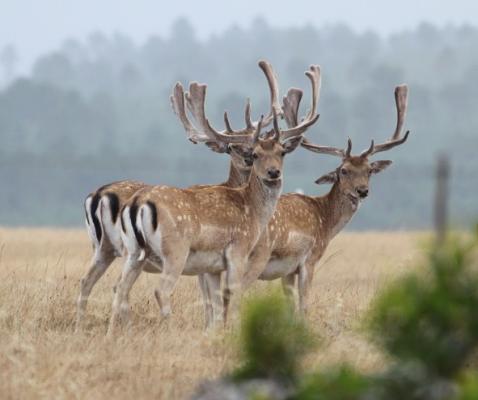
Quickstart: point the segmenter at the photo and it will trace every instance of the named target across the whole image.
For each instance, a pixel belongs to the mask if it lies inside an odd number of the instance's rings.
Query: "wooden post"
[[[437,159],[436,172],[436,185],[434,211],[434,221],[436,236],[436,241],[437,245],[443,244],[446,236],[448,213],[448,182],[450,170],[449,160],[445,154],[441,154]]]

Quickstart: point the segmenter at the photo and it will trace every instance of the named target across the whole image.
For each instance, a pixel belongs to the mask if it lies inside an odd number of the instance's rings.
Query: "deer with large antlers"
[[[389,141],[376,145],[372,142],[370,147],[359,155],[351,155],[352,143],[350,138],[346,149],[315,145],[304,138],[301,145],[305,148],[316,153],[333,155],[341,158],[341,163],[338,168],[316,180],[317,184],[332,183],[332,187],[327,195],[315,197],[298,194],[288,194],[281,196],[274,214],[257,247],[263,254],[262,259],[267,261],[262,265],[249,266],[244,282],[245,288],[258,278],[262,280],[271,280],[282,278],[284,290],[289,296],[293,294],[296,277],[298,282],[299,308],[302,313],[306,313],[307,297],[315,268],[323,255],[329,243],[350,220],[357,210],[361,201],[368,196],[370,176],[382,171],[393,162],[388,160],[370,162],[369,158],[374,154],[385,151],[402,144],[408,139],[409,130],[402,138],[401,134],[407,109],[408,89],[405,84],[395,88],[395,97],[397,113],[397,123],[395,131]],[[292,89],[284,99],[283,112],[289,126],[297,125],[297,114],[301,97],[300,91]],[[208,319],[217,318],[214,312],[220,306],[215,298],[205,300],[215,305],[209,309]],[[208,279],[208,284],[216,289],[220,284],[220,277],[215,276]]]
[[[141,189],[150,186],[142,182],[134,181],[120,181],[103,186],[86,197],[85,203],[86,225],[94,252],[90,267],[80,282],[80,293],[77,304],[77,316],[76,325],[79,329],[86,308],[89,295],[97,282],[116,258],[122,256],[124,252],[119,215],[120,211],[128,200]],[[182,124],[190,141],[194,143],[205,143],[213,152],[229,154],[230,158],[229,176],[227,180],[218,186],[235,188],[247,183],[253,163],[252,154],[252,147],[248,143],[240,144],[228,144],[218,140],[211,135],[206,120],[204,112],[207,85],[192,82],[189,87],[189,91],[185,93],[181,84],[177,83],[170,98],[172,107]],[[260,60],[259,65],[266,77],[270,93],[270,111],[263,121],[262,127],[270,125],[273,119],[273,112],[281,114],[281,107],[278,98],[278,86],[277,79],[270,63]],[[245,111],[245,120],[246,128],[238,133],[253,135],[258,123],[251,120],[250,105],[248,101]],[[158,267],[151,263],[145,263],[143,270],[152,273],[159,273]],[[223,117],[227,128],[225,134],[234,134],[226,112]],[[201,275],[200,282],[201,289],[205,290],[205,285]],[[188,110],[194,119],[194,123],[188,116]],[[206,188],[211,185],[198,186],[194,188]]]
[[[127,252],[127,257],[115,295],[109,330],[111,334],[119,320],[126,320],[129,310],[128,298],[130,290],[140,273],[145,259],[157,264],[162,273],[159,288],[154,292],[163,317],[171,314],[170,297],[180,274],[191,275],[225,272],[224,302],[228,305],[234,291],[238,288],[245,273],[249,257],[261,234],[273,214],[282,189],[282,169],[284,156],[297,148],[306,130],[317,121],[318,116],[314,107],[300,123],[286,130],[280,130],[277,112],[273,110],[273,129],[261,138],[263,118],[254,125],[254,136],[249,134],[248,129],[234,132],[227,121],[225,131],[218,131],[213,128],[206,117],[202,114],[209,133],[216,141],[225,145],[247,145],[253,147],[253,165],[247,184],[238,188],[218,187],[179,189],[163,186],[143,189],[130,199],[122,210],[123,239]],[[192,107],[198,115],[203,112],[204,103],[191,96]],[[307,75],[313,79],[318,79],[318,67]]]

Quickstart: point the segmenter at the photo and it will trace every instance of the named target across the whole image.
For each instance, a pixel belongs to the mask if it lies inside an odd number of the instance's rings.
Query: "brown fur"
[[[284,152],[294,150],[298,142],[284,146],[278,143],[277,139],[262,140],[254,145],[255,160],[248,184],[239,188],[230,188],[218,186],[207,188],[178,189],[164,186],[143,189],[130,201],[125,205],[124,213],[129,213],[129,208],[133,202],[139,205],[139,217],[144,225],[141,232],[146,235],[147,249],[147,256],[153,259],[160,259],[164,275],[156,292],[156,297],[164,317],[170,314],[169,298],[177,280],[182,273],[188,273],[188,266],[194,274],[200,273],[195,267],[197,253],[207,254],[211,253],[211,265],[201,265],[197,266],[203,272],[217,273],[226,268],[225,307],[225,319],[227,315],[228,302],[233,290],[240,284],[249,255],[273,213],[282,188],[281,179],[271,180],[268,174],[271,168],[281,172]],[[124,240],[128,253],[128,257],[114,302],[110,330],[114,328],[116,321],[128,311],[128,293],[141,271],[140,254],[129,230]],[[146,203],[152,203],[156,207],[159,223],[158,231],[152,231],[150,222],[145,215],[147,211]]]
[[[268,280],[282,278],[286,290],[289,294],[294,281],[294,276],[298,275],[300,309],[305,313],[307,292],[312,280],[314,270],[324,253],[329,243],[342,228],[348,223],[358,208],[359,203],[358,190],[368,189],[370,175],[382,171],[390,162],[385,163],[380,170],[374,170],[375,163],[369,164],[367,158],[351,157],[344,161],[337,170],[327,175],[336,176],[335,182],[329,193],[323,196],[315,197],[298,194],[288,194],[281,196],[276,211],[268,225],[267,234],[260,239],[262,256],[261,260],[266,262],[265,269],[263,264],[249,265],[248,274],[245,278],[243,283],[246,287],[257,278]],[[274,262],[284,262],[280,270],[274,270]]]
[[[111,264],[116,256],[109,237],[105,233],[102,227],[103,235],[99,247],[93,239],[92,243],[95,251],[89,269],[82,278],[80,284],[80,293],[77,304],[77,311],[76,328],[79,329],[86,309],[88,298],[94,286]],[[125,180],[106,185],[91,193],[88,197],[98,196],[100,198],[107,193],[113,193],[118,197],[119,203],[119,211],[138,192],[150,186],[146,183],[130,180]],[[251,167],[246,165],[243,160],[235,154],[231,156],[228,179],[218,186],[233,187],[237,187],[247,182],[250,172]],[[157,268],[149,263],[145,263],[144,268],[145,272],[155,273],[159,272]],[[205,285],[201,277],[200,281],[201,289],[206,290]],[[197,185],[196,188],[206,188],[212,185]],[[93,223],[87,216],[87,226]],[[89,229],[95,229],[92,225]],[[102,220],[98,222],[102,225]]]

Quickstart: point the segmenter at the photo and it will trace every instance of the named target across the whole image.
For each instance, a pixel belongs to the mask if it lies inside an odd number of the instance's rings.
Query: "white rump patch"
[[[126,206],[122,212],[122,216],[126,232],[121,229],[121,235],[122,241],[128,255],[132,255],[141,254],[141,249],[136,239],[131,222],[130,215],[130,207]]]
[[[97,236],[96,238],[96,233],[91,213],[91,208],[92,196],[88,196],[85,201],[84,208],[85,206],[85,211],[89,218],[85,218],[86,227],[88,235],[90,239],[94,246],[94,247],[98,247],[99,246],[99,242]],[[89,219],[89,224],[88,222]]]
[[[115,224],[113,223],[112,216],[110,201],[107,196],[103,196],[100,200],[99,208],[101,209],[100,222],[103,228],[103,234],[108,238],[114,249],[116,254],[119,255],[123,254],[123,242],[121,236],[121,222],[119,214]]]
[[[162,236],[161,233],[161,227],[158,220],[158,224],[156,231],[153,230],[152,217],[152,213],[150,207],[147,205],[142,205],[139,210],[136,223],[145,240],[146,243],[153,251],[158,257],[162,258],[161,243]],[[159,220],[159,215],[156,216]]]

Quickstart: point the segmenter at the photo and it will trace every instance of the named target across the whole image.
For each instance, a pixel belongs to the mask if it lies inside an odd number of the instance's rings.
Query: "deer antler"
[[[320,95],[321,79],[321,73],[319,65],[312,65],[309,70],[305,72],[311,83],[312,89],[312,94],[311,107],[308,113],[302,120],[300,124],[298,122],[298,112],[303,93],[300,89],[291,88],[283,99],[283,113],[285,117],[287,125],[289,129],[281,131],[281,139],[284,140],[303,134],[307,129],[309,127],[315,123],[319,117],[317,113],[317,107]]]
[[[237,143],[250,142],[254,137],[259,126],[263,127],[271,123],[274,117],[274,113],[283,114],[278,99],[278,83],[271,64],[265,61],[260,61],[259,66],[263,71],[268,82],[270,94],[271,108],[269,114],[264,118],[259,121],[251,121],[251,105],[249,100],[247,100],[244,116],[246,127],[240,130],[233,130],[226,111],[224,115],[225,130],[219,131],[213,128],[205,114],[205,101],[207,85],[201,84],[194,82],[190,84],[189,91],[185,93],[181,84],[177,83],[170,98],[173,109],[176,114],[182,123],[188,135],[189,140],[195,143],[201,142],[232,143]],[[192,123],[188,117],[186,110],[185,105],[198,125],[198,128]]]
[[[185,103],[185,93],[182,84],[179,82],[174,86],[173,93],[170,97],[171,104],[174,111],[180,120],[188,136],[188,139],[194,143],[203,142],[211,139],[205,132],[195,127],[188,117],[186,112]],[[194,93],[196,99],[204,104],[204,102],[207,86],[205,85],[194,82],[190,84],[190,92]]]
[[[286,123],[289,128],[294,127],[298,125],[298,112],[301,100],[304,92],[300,89],[295,88],[291,88],[283,99],[283,112]]]
[[[349,157],[351,153],[352,146],[352,142],[349,137],[346,149],[343,149],[334,147],[317,145],[312,143],[306,139],[303,139],[301,145],[305,148],[311,151],[322,154],[326,154],[340,157],[345,159]]]
[[[403,144],[407,139],[409,135],[410,131],[406,131],[404,136],[400,138],[405,119],[407,109],[408,101],[408,86],[404,84],[396,87],[395,90],[395,100],[397,112],[397,122],[395,130],[390,140],[378,145],[374,145],[373,140],[369,149],[361,153],[361,157],[365,158],[377,153],[380,152],[389,150],[394,147]]]
[[[400,85],[395,88],[395,97],[397,112],[397,123],[395,131],[390,140],[382,144],[375,145],[373,139],[369,148],[360,154],[360,157],[364,158],[379,152],[388,150],[403,143],[407,140],[409,134],[408,130],[402,138],[399,138],[404,124],[407,107],[408,93],[408,89],[407,85]],[[335,148],[337,147],[322,146],[314,144],[305,139],[302,141],[301,145],[305,148],[316,153],[327,154],[340,157],[345,159],[351,156],[352,143],[349,137],[347,148],[345,149]]]
[[[270,100],[271,108],[268,115],[264,119],[263,123],[263,127],[267,126],[273,121],[274,117],[274,111],[278,116],[282,116],[282,109],[280,103],[278,99],[279,95],[279,87],[277,77],[273,69],[271,64],[267,61],[261,60],[259,62],[259,66],[263,71],[265,75],[269,85],[270,95]]]

